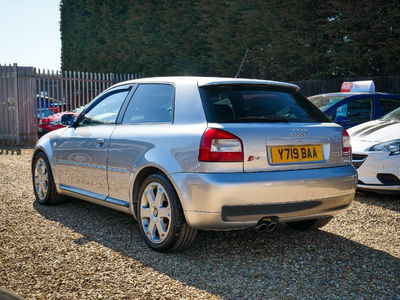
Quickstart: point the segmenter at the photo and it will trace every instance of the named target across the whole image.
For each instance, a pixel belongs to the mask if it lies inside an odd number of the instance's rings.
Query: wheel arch
[[[135,219],[137,218],[136,209],[140,188],[144,181],[147,177],[153,174],[160,174],[164,176],[169,180],[178,196],[181,206],[182,204],[181,197],[179,192],[174,181],[168,174],[168,172],[158,165],[147,165],[138,170],[136,175],[134,178],[133,183],[131,187],[131,202],[130,209],[131,207],[131,212]]]
[[[46,157],[49,163],[50,167],[56,187],[56,188],[59,193],[58,186],[58,179],[55,170],[55,159],[53,150],[50,145],[49,142],[39,144],[35,147],[31,162],[31,168],[33,168],[34,159],[37,154],[39,153],[43,153]]]
[[[53,170],[53,166],[50,160],[49,155],[43,147],[39,146],[37,147],[36,147],[32,156],[31,164],[31,168],[35,167],[34,166],[34,162],[35,158],[39,153],[43,153],[45,155],[49,162],[51,169],[52,173],[54,174]]]

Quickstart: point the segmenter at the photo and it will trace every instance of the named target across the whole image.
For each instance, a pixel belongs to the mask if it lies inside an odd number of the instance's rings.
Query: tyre
[[[172,185],[164,175],[160,174],[153,174],[146,178],[141,187],[137,201],[137,219],[140,232],[148,246],[157,251],[163,252],[169,250],[183,250],[189,247],[193,242],[198,231],[187,225],[179,199]]]
[[[299,221],[289,222],[286,223],[290,228],[301,231],[308,231],[315,230],[322,227],[326,225],[331,221],[333,217],[324,217],[324,218]]]
[[[62,201],[64,197],[57,193],[50,165],[46,156],[43,152],[40,152],[35,155],[32,166],[32,179],[34,192],[36,200],[39,204],[48,205],[55,204]]]

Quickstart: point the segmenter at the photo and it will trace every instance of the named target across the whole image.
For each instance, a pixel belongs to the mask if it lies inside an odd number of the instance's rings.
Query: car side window
[[[400,107],[400,99],[396,99],[382,98],[380,101],[381,104],[382,116],[394,110],[399,107]]]
[[[174,86],[167,84],[140,84],[134,94],[127,108],[122,121],[123,124],[146,123],[171,123],[173,120],[173,115],[175,92]]]
[[[129,89],[125,89],[123,90],[117,90],[108,94],[98,103],[88,111],[84,115],[79,122],[79,126],[89,126],[100,125],[115,124],[119,111],[123,103],[129,92]]]
[[[373,115],[372,104],[373,103],[371,98],[363,98],[361,99],[357,99],[346,103],[338,107],[336,111],[336,118],[340,116],[347,119],[351,122],[363,122],[371,120]]]

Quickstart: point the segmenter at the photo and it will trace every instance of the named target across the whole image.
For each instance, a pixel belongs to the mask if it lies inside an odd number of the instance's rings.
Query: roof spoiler
[[[262,86],[267,86],[274,87],[291,89],[296,91],[300,91],[300,87],[294,84],[281,82],[264,80],[243,80],[237,79],[239,80],[228,80],[218,81],[204,82],[198,83],[199,88],[200,87],[212,86],[223,85],[243,85]]]

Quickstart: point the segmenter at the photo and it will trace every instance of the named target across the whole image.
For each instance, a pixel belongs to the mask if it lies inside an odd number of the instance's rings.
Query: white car
[[[364,123],[347,130],[350,135],[353,148],[353,165],[357,168],[358,174],[358,188],[361,190],[366,190],[388,194],[395,194],[400,193],[400,107],[380,119]]]

